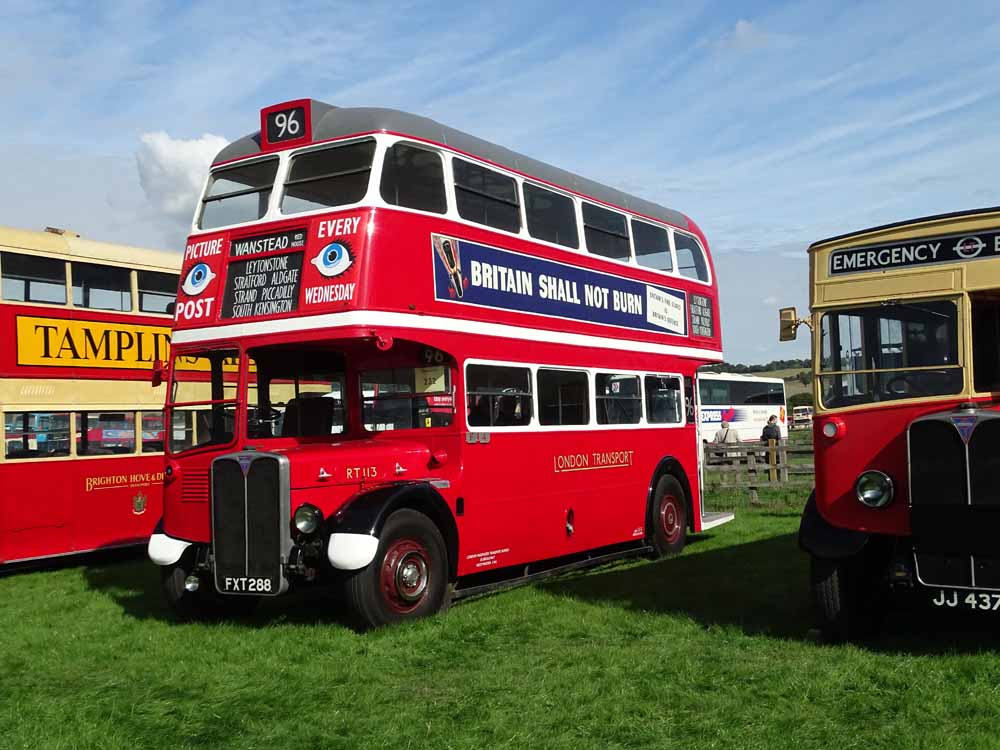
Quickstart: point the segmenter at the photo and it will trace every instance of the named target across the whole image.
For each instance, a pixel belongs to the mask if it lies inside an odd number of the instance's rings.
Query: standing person
[[[768,420],[762,431],[761,438],[760,437],[761,442],[766,442],[770,440],[781,440],[781,435],[780,428],[777,423],[777,415],[771,415]]]
[[[740,442],[740,437],[738,431],[731,428],[728,421],[722,420],[720,429],[715,433],[713,441],[716,444],[734,444]],[[725,452],[725,457],[739,459],[739,452]]]
[[[728,444],[740,442],[740,437],[738,431],[731,428],[729,422],[725,420],[721,422],[721,428],[714,434],[713,442],[719,444]]]

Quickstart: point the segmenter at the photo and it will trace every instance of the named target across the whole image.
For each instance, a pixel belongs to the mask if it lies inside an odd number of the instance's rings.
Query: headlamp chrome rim
[[[890,504],[894,497],[894,483],[891,477],[883,471],[871,469],[863,472],[859,475],[854,485],[855,494],[858,501],[867,508],[878,509],[884,508]]]
[[[298,532],[304,535],[311,535],[318,531],[324,519],[322,511],[317,507],[309,503],[304,503],[295,510],[293,517],[293,525]]]

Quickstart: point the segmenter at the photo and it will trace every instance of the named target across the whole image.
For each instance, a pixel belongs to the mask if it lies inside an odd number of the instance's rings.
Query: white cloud
[[[773,41],[773,37],[751,21],[740,19],[736,23],[733,29],[725,34],[717,41],[715,46],[717,50],[722,51],[730,50],[740,53],[750,52],[767,46]]]
[[[142,133],[136,157],[140,185],[153,211],[167,222],[178,227],[186,227],[190,222],[198,196],[213,158],[229,142],[226,138],[208,133],[196,139],[175,139],[164,132]]]

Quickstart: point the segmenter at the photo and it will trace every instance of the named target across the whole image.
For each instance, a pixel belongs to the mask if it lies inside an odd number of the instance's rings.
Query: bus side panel
[[[68,461],[8,461],[0,465],[0,560],[8,561],[62,554],[71,551],[72,462]]]
[[[163,457],[159,455],[130,457],[113,457],[77,460],[73,478],[72,540],[74,550],[86,550],[144,542],[148,539],[162,514],[162,493]]]
[[[636,429],[491,433],[489,443],[472,443],[464,445],[465,513],[460,521],[459,575],[467,575],[487,570],[572,554],[613,544],[640,541],[644,538],[649,484],[658,462],[666,455],[674,455],[684,467],[693,492],[698,493],[697,468],[693,426],[670,429]],[[697,498],[692,498],[693,513],[699,512]]]

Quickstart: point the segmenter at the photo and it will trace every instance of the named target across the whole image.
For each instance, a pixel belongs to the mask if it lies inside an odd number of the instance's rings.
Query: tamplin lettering
[[[72,329],[50,324],[35,324],[34,331],[42,336],[42,359],[60,359],[112,361],[122,362],[127,361],[152,362],[158,359],[166,359],[169,350],[170,336],[164,332],[118,329],[106,329],[96,332],[89,327],[75,334]]]

